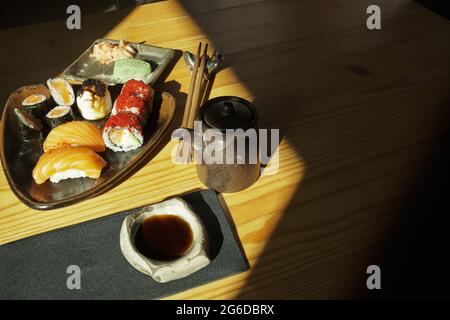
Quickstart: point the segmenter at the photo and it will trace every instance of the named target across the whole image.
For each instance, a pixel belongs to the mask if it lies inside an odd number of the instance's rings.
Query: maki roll
[[[125,151],[125,152],[137,149],[143,144],[144,137],[143,136],[143,130],[140,118],[134,114],[125,112],[111,116],[106,122],[103,131],[103,139],[107,147],[115,152]]]
[[[130,112],[141,117],[145,121],[147,117],[151,110],[153,99],[154,92],[152,88],[148,85],[140,81],[136,80],[128,80],[122,88],[121,93],[117,98],[114,104],[112,112],[113,115],[122,112]]]
[[[77,102],[78,108],[83,118],[90,120],[98,120],[103,118],[108,115],[111,111],[112,105],[111,96],[106,84],[103,81],[95,79],[86,79],[82,84],[82,86],[77,95]]]
[[[153,100],[154,91],[149,85],[137,80],[128,80],[123,87],[120,94],[115,101],[113,109],[111,113],[112,115],[105,124],[103,131],[103,139],[107,147],[115,152],[122,151],[128,151],[136,149],[143,144],[143,127],[150,112],[151,104]]]
[[[52,128],[71,121],[74,120],[74,117],[71,106],[57,106],[48,112],[45,117],[47,122],[51,129]]]
[[[23,141],[27,142],[32,141],[38,140],[42,138],[42,131],[43,127],[42,122],[34,117],[30,114],[24,110],[16,108],[14,110],[17,120],[19,134]]]
[[[75,99],[75,95],[73,90],[71,86],[65,79],[61,78],[55,78],[47,80],[47,85],[54,100],[58,105],[63,106],[70,106],[74,103]]]
[[[121,92],[121,94],[129,95],[133,95],[142,99],[148,103],[152,100],[154,93],[152,88],[148,85],[140,81],[136,80],[128,80],[123,86]]]
[[[123,112],[128,112],[136,115],[144,119],[146,118],[147,114],[147,103],[143,100],[133,95],[122,94],[117,97],[113,109],[111,113],[114,115]]]
[[[47,97],[43,94],[32,94],[23,100],[22,105],[25,110],[26,111],[35,117],[39,118],[43,117],[47,113],[49,109],[48,105],[48,101]]]

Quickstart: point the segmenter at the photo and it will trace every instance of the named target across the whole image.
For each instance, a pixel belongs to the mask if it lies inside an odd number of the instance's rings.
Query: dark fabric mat
[[[52,231],[0,246],[0,299],[153,299],[169,295],[247,270],[248,263],[216,193],[209,189],[182,196],[205,223],[210,238],[212,262],[205,268],[183,279],[161,284],[133,268],[123,256],[120,249],[119,234],[122,222],[125,216],[139,210],[138,208],[61,229]],[[66,280],[71,274],[65,273],[69,265],[78,265],[81,270],[81,289],[67,289]]]

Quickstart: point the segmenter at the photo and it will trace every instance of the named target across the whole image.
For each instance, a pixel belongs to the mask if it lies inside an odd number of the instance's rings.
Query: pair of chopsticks
[[[201,100],[199,100],[203,98],[203,92],[206,88],[204,82],[209,80],[205,80],[205,68],[207,57],[208,44],[207,42],[203,48],[203,52],[201,56],[199,55],[202,51],[202,43],[200,42],[198,46],[197,52],[191,76],[189,89],[186,102],[181,128],[193,129],[195,120],[200,106]]]

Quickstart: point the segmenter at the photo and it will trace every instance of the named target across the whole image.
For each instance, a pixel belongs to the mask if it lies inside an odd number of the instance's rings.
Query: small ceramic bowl
[[[163,283],[185,277],[201,269],[211,262],[207,254],[207,233],[201,221],[185,201],[180,198],[174,198],[163,202],[144,207],[140,212],[127,216],[123,221],[120,234],[120,244],[122,253],[130,264],[139,271],[152,277],[155,281]],[[169,261],[161,261],[152,259],[143,255],[137,250],[134,242],[136,233],[139,227],[144,220],[156,215],[175,215],[187,222],[192,230],[193,237],[191,246],[183,256]]]

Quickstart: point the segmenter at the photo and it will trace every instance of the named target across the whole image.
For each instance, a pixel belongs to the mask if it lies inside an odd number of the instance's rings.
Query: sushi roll
[[[114,104],[112,112],[113,115],[122,112],[130,112],[139,116],[145,121],[147,117],[151,112],[153,100],[154,92],[152,88],[148,85],[140,81],[136,80],[128,80],[122,88],[121,93],[117,98]]]
[[[123,86],[120,94],[133,95],[142,99],[148,103],[153,99],[153,97],[154,93],[152,88],[148,85],[140,81],[136,80],[128,80]]]
[[[19,134],[23,141],[26,142],[38,140],[42,138],[42,134],[43,126],[40,120],[37,119],[27,112],[19,108],[15,108],[14,110],[17,120]]]
[[[22,105],[25,110],[26,111],[35,117],[40,118],[42,118],[47,113],[49,109],[48,105],[48,101],[47,97],[43,94],[32,94],[26,98],[22,101]]]
[[[107,164],[105,160],[91,149],[86,147],[66,147],[49,151],[41,155],[32,173],[33,178],[37,184],[44,184],[49,178],[51,182],[56,183],[64,179],[87,177],[94,179],[99,178],[102,170]]]
[[[147,103],[142,99],[136,96],[127,94],[120,94],[117,98],[114,104],[111,114],[113,115],[124,112],[128,112],[136,115],[142,118],[142,119],[146,119],[148,111],[147,108]]]
[[[107,147],[115,152],[125,152],[137,149],[143,144],[144,137],[143,136],[143,131],[140,118],[134,114],[125,112],[111,116],[106,122],[103,131],[103,139]]]
[[[74,115],[70,106],[58,106],[49,111],[46,115],[46,121],[50,127],[50,128],[54,128],[64,123],[69,122],[74,120]]]
[[[88,147],[97,152],[101,152],[105,151],[105,144],[104,144],[101,131],[98,127],[91,123],[86,121],[72,121],[63,124],[52,129],[47,136],[43,144],[43,148],[46,153],[49,150],[62,148],[68,146],[78,147],[79,146]]]
[[[77,102],[78,108],[83,118],[90,120],[98,120],[103,118],[108,115],[111,111],[112,105],[111,96],[106,84],[100,80],[94,79],[86,79],[82,84],[82,86],[77,95]]]
[[[75,95],[73,89],[69,83],[65,79],[61,78],[56,78],[47,80],[47,85],[49,89],[53,99],[58,105],[63,106],[70,106],[74,104],[75,100]]]

